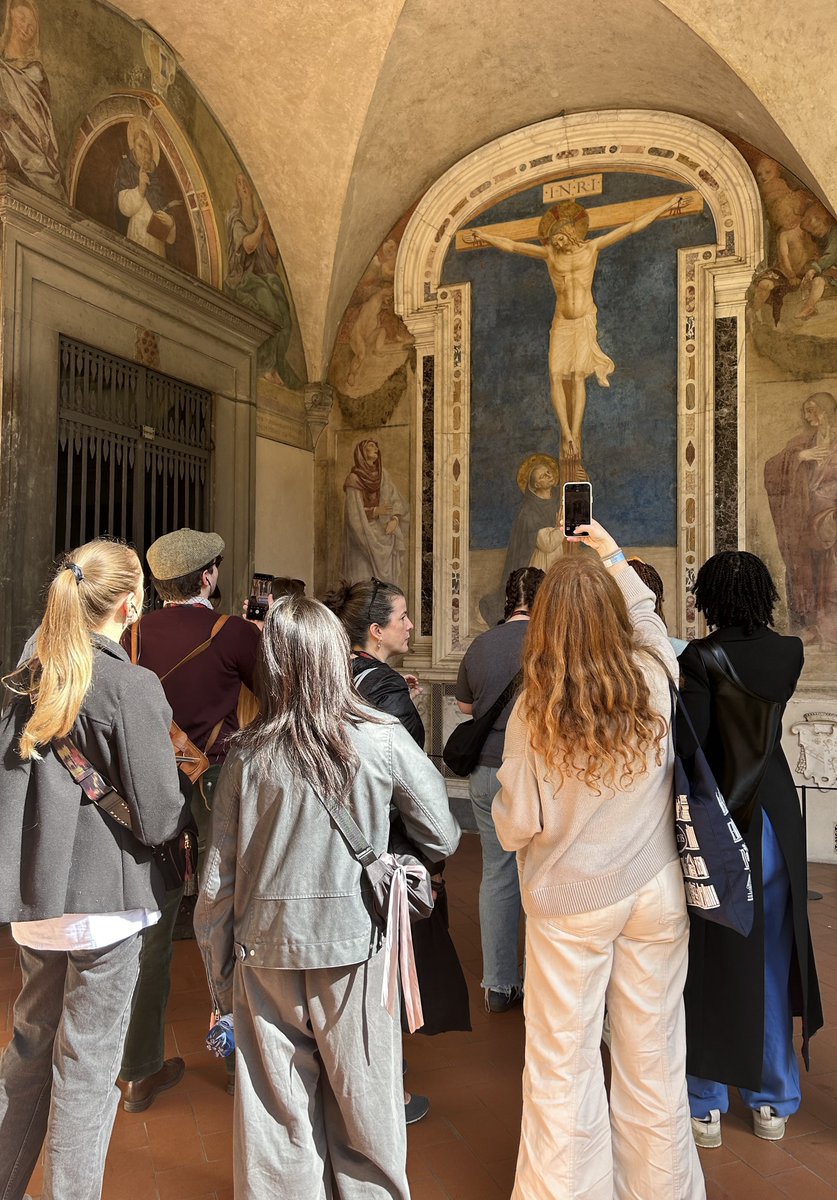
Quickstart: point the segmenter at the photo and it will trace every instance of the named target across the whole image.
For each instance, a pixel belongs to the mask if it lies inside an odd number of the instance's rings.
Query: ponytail
[[[3,681],[11,690],[28,697],[34,709],[20,736],[19,753],[23,760],[40,757],[38,748],[49,744],[54,738],[66,736],[74,725],[92,680],[93,652],[90,634],[106,620],[121,597],[136,590],[141,579],[141,567],[135,551],[123,544],[104,540],[95,540],[75,550],[59,568],[50,585],[43,620],[36,635],[33,657]]]

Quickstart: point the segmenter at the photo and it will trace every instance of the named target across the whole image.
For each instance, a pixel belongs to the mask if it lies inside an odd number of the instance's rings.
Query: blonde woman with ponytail
[[[686,974],[689,925],[674,833],[670,679],[677,676],[676,660],[651,591],[626,564],[624,553],[600,524],[578,526],[571,540],[586,543],[594,552],[564,556],[549,569],[534,601],[523,659],[523,691],[509,719],[493,817],[501,846],[516,853],[526,916],[525,1058],[521,1139],[512,1200],[632,1200],[657,1196],[669,1200],[705,1200],[705,1187],[692,1135],[686,1086],[683,990]],[[605,1005],[610,1015],[612,1073],[609,1106],[599,1050]]]
[[[72,551],[51,580],[42,624],[26,646],[18,669],[4,680],[6,692],[0,728],[0,922],[9,922],[18,946],[23,983],[15,1005],[13,1035],[0,1060],[0,1196],[20,1200],[43,1147],[44,1169],[43,1200],[99,1200],[108,1144],[119,1097],[116,1079],[139,966],[142,931],[157,921],[165,886],[151,848],[175,835],[184,816],[178,774],[168,734],[171,713],[157,676],[131,664],[118,641],[142,606],[142,572],[136,553],[126,545],[98,539]],[[57,754],[57,742],[65,738],[125,802],[130,818],[123,824],[90,799]]]

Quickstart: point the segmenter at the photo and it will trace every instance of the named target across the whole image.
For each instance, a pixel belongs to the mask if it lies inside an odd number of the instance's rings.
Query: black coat
[[[712,659],[707,667],[695,642],[680,655],[682,693],[697,734],[722,791],[734,791],[740,761],[767,760],[763,776],[754,793],[749,822],[742,830],[750,852],[755,906],[753,930],[747,938],[718,925],[692,917],[687,984],[685,991],[687,1034],[687,1067],[688,1073],[756,1091],[761,1085],[764,1027],[764,927],[761,844],[763,811],[768,815],[787,864],[792,899],[795,951],[791,968],[791,991],[794,1014],[803,1017],[803,1054],[808,1064],[808,1040],[822,1025],[822,1011],[807,916],[807,851],[799,798],[781,746],[781,721],[772,745],[734,751],[736,732],[741,726],[741,706],[748,703],[747,693],[730,683]],[[796,637],[784,637],[765,627],[749,635],[739,627],[715,631],[710,638],[721,645],[745,688],[784,708],[794,691],[803,663],[802,643]],[[680,719],[677,736],[685,750],[692,741]]]
[[[449,932],[447,899],[443,882],[438,885],[434,907],[429,919],[416,922],[412,930],[415,961],[424,1014],[424,1024],[418,1032],[430,1035],[450,1031],[471,1031],[467,985],[457,953]],[[425,732],[422,720],[410,696],[409,688],[404,678],[387,664],[365,653],[357,653],[351,665],[358,692],[370,703],[398,719],[420,747],[424,746]],[[391,812],[390,853],[412,854],[434,875],[443,870],[444,862],[432,862],[409,839],[402,820],[395,812]]]
[[[27,921],[58,917],[67,913],[95,913],[159,907],[166,889],[150,847],[175,836],[186,809],[169,735],[171,712],[158,678],[149,671],[131,665],[125,650],[109,639],[93,634],[94,654],[92,682],[70,736],[81,752],[124,798],[131,811],[133,833],[90,801],[49,746],[43,749],[41,759],[22,760],[17,752],[20,734],[31,710],[27,697],[13,697],[0,721],[0,922]]]

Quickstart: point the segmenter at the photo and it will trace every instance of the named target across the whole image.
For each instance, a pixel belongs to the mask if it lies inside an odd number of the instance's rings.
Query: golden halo
[[[556,485],[560,477],[560,467],[558,461],[552,456],[541,453],[529,455],[521,464],[517,474],[517,481],[520,491],[525,494],[528,488],[529,480],[533,469],[538,466],[548,466],[555,476]]]
[[[129,148],[132,152],[137,133],[144,132],[150,141],[155,167],[159,165],[160,153],[159,139],[148,121],[142,117],[135,117],[128,121],[127,128],[127,140]]]
[[[589,216],[586,209],[575,201],[571,200],[562,201],[548,209],[539,222],[538,231],[538,238],[543,244],[547,244],[556,227],[572,225],[578,238],[582,241],[589,229]]]

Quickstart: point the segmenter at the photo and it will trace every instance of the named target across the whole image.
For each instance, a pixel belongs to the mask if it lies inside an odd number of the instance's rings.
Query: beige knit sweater
[[[596,793],[575,778],[553,782],[542,757],[533,752],[518,700],[507,725],[502,768],[497,772],[501,787],[491,808],[501,846],[517,852],[524,911],[537,917],[587,912],[609,906],[639,890],[677,856],[674,829],[673,790],[673,754],[670,731],[664,742],[661,765],[656,764],[653,752],[647,757],[647,773],[636,778],[630,790]],[[624,568],[614,575],[624,595],[639,642],[653,648],[677,679],[677,662],[663,624],[654,612],[654,596],[631,568]],[[672,707],[666,673],[644,654],[639,659],[650,689],[652,705],[669,722]]]

